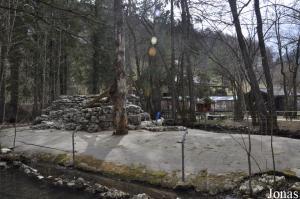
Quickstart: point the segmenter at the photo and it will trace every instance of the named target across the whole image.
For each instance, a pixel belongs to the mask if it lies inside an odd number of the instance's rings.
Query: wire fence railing
[[[211,112],[195,112],[196,119],[199,120],[203,120],[208,119],[206,120],[229,119],[234,119],[234,112],[232,111],[213,111]],[[276,115],[278,120],[288,120],[292,121],[296,120],[300,120],[300,111],[276,111]],[[174,120],[174,118],[172,118],[172,112],[168,110],[164,110],[163,112],[162,110],[162,117],[167,120]],[[184,114],[177,112],[176,115],[176,120],[179,121],[183,119],[182,117],[189,118],[190,114],[189,112],[184,113]],[[245,111],[244,113],[243,111],[244,119],[245,121],[248,114],[248,119],[252,119],[251,114],[252,113],[258,115],[258,112],[254,111],[250,112],[251,111]]]
[[[71,139],[70,146],[72,146],[68,149],[55,147],[48,144],[42,145],[44,144],[39,144],[33,143],[23,140],[25,138],[31,136],[35,136],[31,134],[24,135],[22,132],[26,132],[31,130],[27,128],[26,129],[22,129],[22,127],[17,127],[16,123],[12,126],[9,126],[5,129],[12,129],[9,127],[13,127],[13,132],[5,132],[0,133],[0,150],[4,145],[7,147],[11,150],[13,151],[19,147],[20,147],[20,144],[28,146],[32,146],[47,149],[59,151],[63,153],[70,153],[72,156],[72,166],[75,167],[76,161],[76,152],[77,154],[76,147],[76,136],[77,132],[81,129],[80,125],[77,126],[74,131],[70,134]],[[5,139],[7,139],[10,141],[5,141],[3,142],[1,141]],[[4,130],[3,128],[2,131]]]

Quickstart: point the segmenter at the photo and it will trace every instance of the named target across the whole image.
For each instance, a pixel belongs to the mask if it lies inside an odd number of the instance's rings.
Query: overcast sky
[[[191,0],[191,12],[193,19],[193,23],[196,29],[204,29],[209,28],[213,30],[220,30],[228,34],[235,35],[235,30],[233,25],[232,27],[232,15],[231,15],[228,1],[224,0]],[[295,8],[300,8],[300,0],[260,0],[261,11],[264,23],[264,29],[267,34],[266,36],[267,40],[266,41],[267,45],[271,47],[273,52],[277,51],[275,46],[274,33],[275,29],[273,24],[275,18],[274,7],[272,4],[280,4],[288,6],[292,6]],[[240,18],[244,35],[247,37],[256,33],[256,20],[254,10],[254,2],[253,0],[241,11]],[[297,21],[298,24],[294,24],[290,18],[287,17],[282,19],[281,33],[284,37],[291,38],[297,38],[300,33],[300,21]],[[245,5],[246,0],[239,0],[238,3],[238,10]],[[178,8],[176,12],[176,17],[180,19],[180,11]],[[287,10],[289,10],[283,7],[278,7],[282,12]],[[286,42],[284,39],[282,43]]]

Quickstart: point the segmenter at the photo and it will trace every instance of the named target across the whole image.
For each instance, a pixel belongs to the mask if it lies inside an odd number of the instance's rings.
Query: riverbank
[[[44,165],[35,163],[25,157],[16,154],[2,155],[0,154],[1,171],[1,175],[5,176],[10,175],[17,175],[19,179],[24,179],[24,175],[33,180],[30,184],[34,184],[38,181],[39,184],[46,184],[44,185],[55,187],[61,190],[56,191],[46,191],[47,197],[54,197],[53,193],[57,194],[58,193],[63,194],[71,195],[76,193],[81,195],[81,197],[88,198],[119,199],[151,199],[151,197],[145,194],[130,195],[130,194],[111,187],[111,188],[104,185],[100,184],[95,181],[91,181],[77,175],[69,169],[65,168],[63,172],[57,172],[59,168],[49,165]],[[11,188],[7,187],[3,187],[6,189],[1,189],[4,195],[13,195],[18,196],[12,191],[17,187],[13,186]],[[3,176],[2,181],[3,184],[8,184],[9,178]],[[28,186],[28,184],[22,184],[18,183],[18,189],[24,190],[24,186]],[[39,198],[39,195],[32,195],[31,198]],[[20,190],[18,194],[23,194]],[[20,173],[24,173],[23,177]],[[23,163],[27,161],[27,164]],[[34,192],[39,192],[38,190]]]
[[[151,186],[148,184],[130,181],[131,180],[122,180],[115,176],[110,176],[71,167],[66,167],[54,164],[51,162],[42,162],[36,159],[29,159],[22,155],[11,153],[12,154],[0,155],[0,168],[2,179],[4,184],[9,184],[7,175],[13,176],[13,180],[16,180],[16,176],[22,179],[18,181],[18,194],[24,189],[23,186],[28,187],[28,185],[21,185],[19,181],[23,181],[24,175],[30,178],[29,184],[45,184],[45,186],[50,186],[52,190],[53,188],[58,189],[57,192],[64,192],[60,194],[77,194],[82,197],[86,198],[123,199],[202,199],[235,199],[235,197],[221,194],[213,196],[209,196],[206,194],[201,194],[191,190],[180,191],[176,191],[157,186]],[[17,196],[16,193],[11,193],[11,190],[7,187],[1,191],[4,191],[3,195],[13,196]],[[48,193],[50,190],[40,190],[44,194]],[[53,193],[57,194],[56,191],[50,191],[50,197]],[[15,189],[14,185],[11,189]]]
[[[78,132],[75,138],[76,160],[75,168],[101,174],[110,177],[118,178],[127,181],[144,183],[155,187],[190,189],[199,193],[210,195],[218,195],[226,193],[233,193],[245,180],[248,166],[246,158],[246,153],[243,148],[243,143],[247,143],[247,137],[239,134],[232,135],[189,129],[185,146],[185,159],[186,183],[182,185],[181,180],[181,145],[176,142],[182,139],[183,132],[174,131],[158,132],[152,132],[144,130],[136,131],[131,131],[125,136],[112,136],[112,131],[107,131],[95,133]],[[27,128],[18,128],[15,152],[21,152],[29,158],[38,162],[50,163],[68,166],[72,165],[72,132],[56,130],[34,130]],[[299,175],[300,156],[300,141],[294,139],[274,137],[276,166],[278,170],[291,175]],[[253,172],[264,172],[272,169],[270,146],[270,136],[252,135],[252,142],[253,148],[252,155],[254,160],[252,167]],[[1,132],[1,140],[2,146],[10,147],[13,141],[13,128]]]

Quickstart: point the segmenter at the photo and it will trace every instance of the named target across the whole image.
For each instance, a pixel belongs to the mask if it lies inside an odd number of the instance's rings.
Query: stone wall
[[[113,129],[113,107],[111,102],[106,98],[101,99],[99,103],[95,104],[95,107],[90,108],[86,108],[87,104],[97,96],[61,96],[50,105],[50,106],[43,110],[43,114],[35,119],[34,123],[33,128],[38,129],[54,128],[59,129],[74,130],[78,126],[82,130],[93,132],[104,130]],[[140,106],[140,102],[138,97],[134,95],[129,95],[127,98],[127,103],[126,107],[128,115],[128,122],[130,127],[133,128],[140,125],[142,120],[146,120],[150,119],[149,114],[145,113]]]

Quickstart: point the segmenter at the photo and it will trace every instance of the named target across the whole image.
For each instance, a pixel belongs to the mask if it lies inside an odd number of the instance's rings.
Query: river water
[[[1,170],[0,168],[0,199],[70,199],[92,199],[96,198],[95,196],[82,192],[60,187],[55,187],[51,185],[34,178],[34,179],[26,175],[22,172],[17,169],[11,169]],[[98,175],[90,173],[82,172],[77,170],[73,170],[60,168],[56,168],[49,166],[37,166],[38,170],[45,176],[53,174],[56,176],[62,175],[67,176],[79,176],[91,181],[96,181],[99,183],[109,187],[113,187],[123,191],[128,192],[133,195],[140,193],[146,193],[154,198],[159,199],[174,199],[178,198],[185,199],[235,199],[232,197],[227,195],[211,197],[205,196],[201,196],[195,193],[178,193],[168,190],[162,188],[150,187],[144,185],[121,181]]]
[[[0,198],[3,199],[61,199],[65,198],[66,199],[81,199],[85,198],[90,199],[96,198],[91,195],[81,192],[58,187],[54,187],[46,183],[40,183],[39,180],[30,178],[23,173],[16,169],[8,169],[4,170],[0,170]]]

